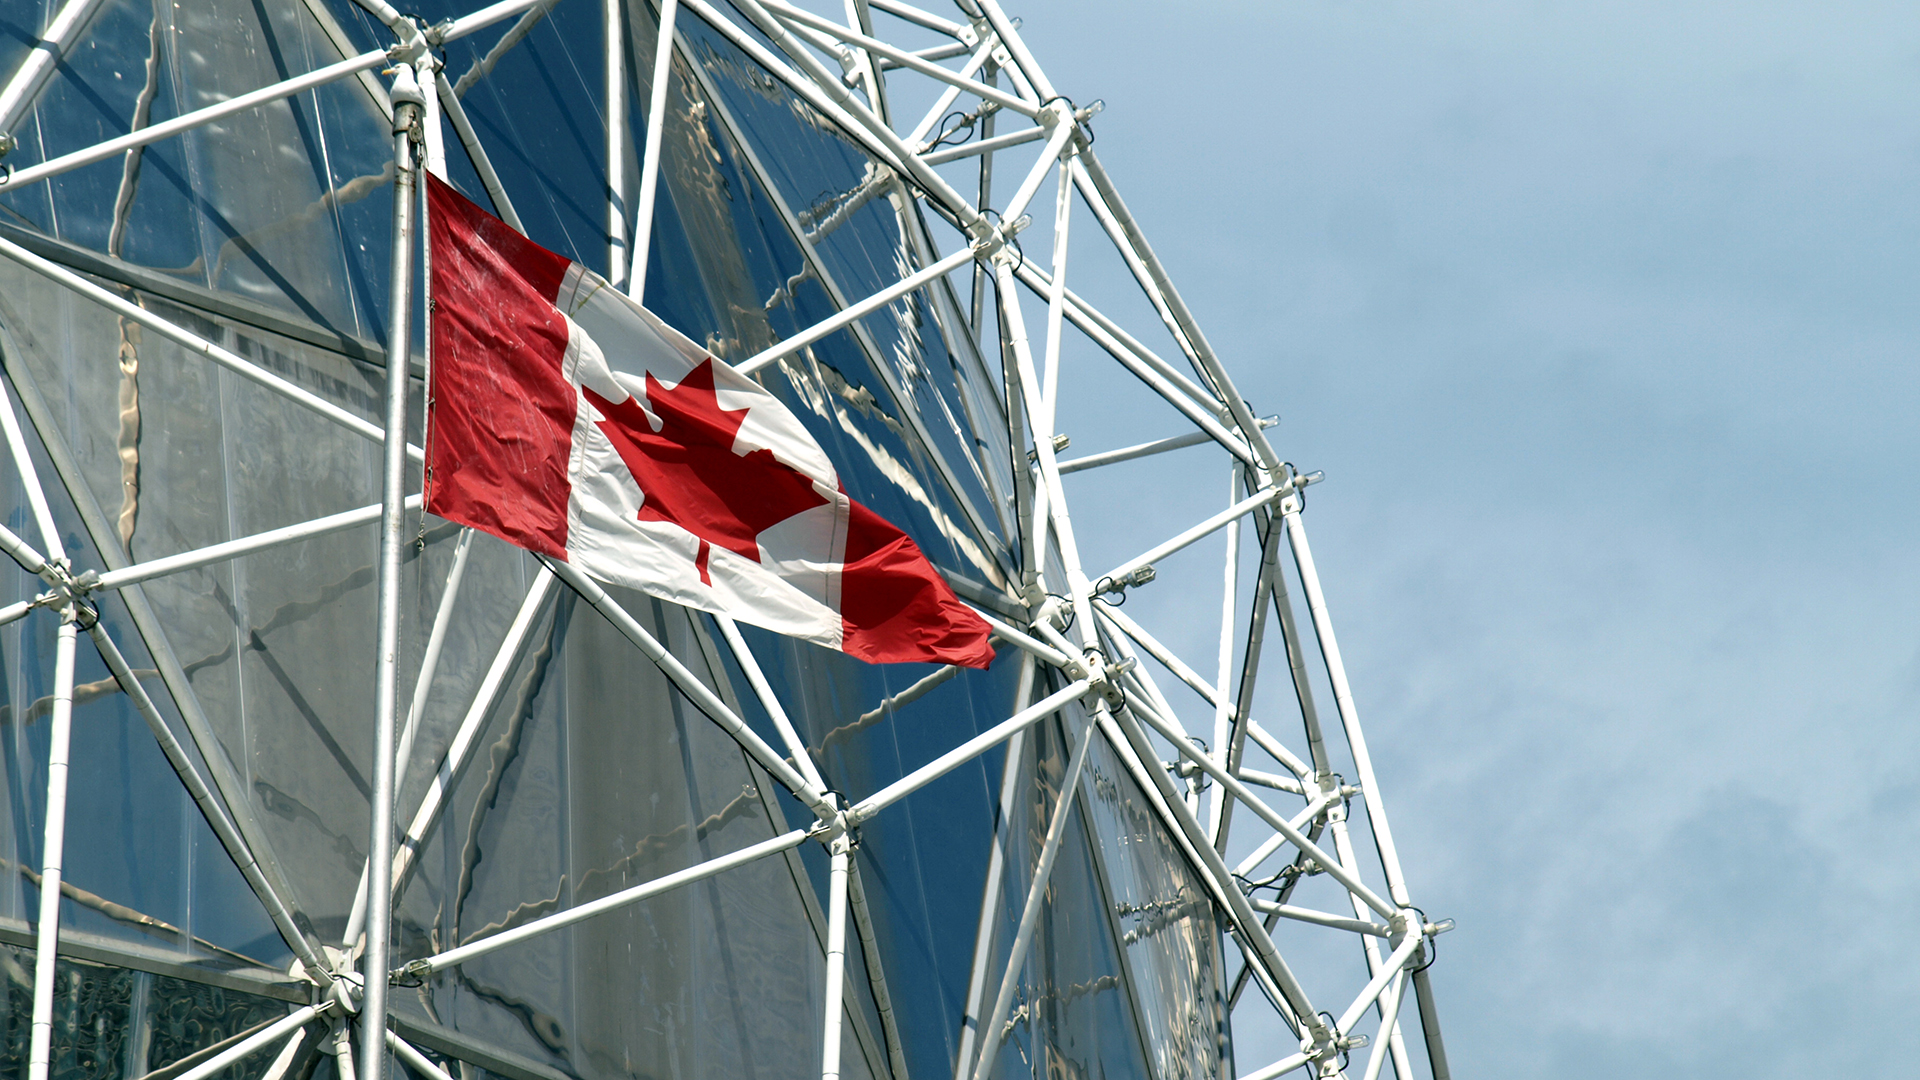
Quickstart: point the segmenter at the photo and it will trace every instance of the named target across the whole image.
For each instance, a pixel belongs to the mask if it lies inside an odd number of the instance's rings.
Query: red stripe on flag
[[[577,405],[576,391],[561,375],[569,328],[553,303],[570,263],[527,240],[431,175],[427,177],[432,255],[432,365],[426,455],[426,504],[428,511],[545,555],[566,559],[569,455]]]
[[[852,503],[841,591],[841,611],[844,627],[843,652],[874,663],[920,662],[949,663],[984,669],[995,659],[988,624],[958,599],[910,537],[856,501]]]

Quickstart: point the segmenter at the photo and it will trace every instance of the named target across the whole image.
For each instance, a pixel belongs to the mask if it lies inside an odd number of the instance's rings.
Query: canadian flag
[[[583,267],[536,245],[429,175],[432,356],[426,450],[426,506],[430,512],[570,564],[594,578],[762,626],[873,662],[939,662],[985,668],[994,658],[986,622],[959,601],[910,537],[846,495],[826,454],[784,404]]]

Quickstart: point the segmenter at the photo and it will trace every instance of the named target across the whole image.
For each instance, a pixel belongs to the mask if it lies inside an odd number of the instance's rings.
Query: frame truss
[[[443,122],[451,127],[503,221],[522,225],[460,100],[558,1],[506,0],[430,27],[381,0],[356,0],[393,32],[395,43],[0,177],[4,192],[389,64],[396,173],[388,393],[383,424],[340,407],[4,238],[0,255],[384,447],[383,501],[146,562],[73,572],[10,398],[0,418],[45,551],[0,527],[0,547],[47,590],[0,609],[0,625],[43,609],[59,616],[32,1044],[30,1080],[46,1077],[75,649],[84,629],[296,955],[317,999],[184,1074],[197,1079],[276,1045],[275,1076],[310,1039],[334,1055],[342,1075],[382,1080],[390,1052],[421,1076],[448,1075],[387,1027],[387,988],[812,842],[830,858],[822,1080],[841,1075],[849,918],[855,925],[894,1077],[906,1080],[906,1063],[853,849],[858,828],[917,790],[995,747],[1010,747],[1003,808],[1030,728],[1055,718],[1078,734],[1010,945],[996,957],[991,932],[1008,853],[995,836],[955,1080],[987,1080],[994,1069],[1063,838],[1096,743],[1132,776],[1245,958],[1230,999],[1250,980],[1300,1041],[1300,1050],[1241,1077],[1341,1076],[1350,1052],[1371,1045],[1362,1077],[1416,1075],[1400,1022],[1411,983],[1431,1077],[1449,1077],[1428,971],[1433,937],[1451,926],[1419,911],[1403,872],[1303,521],[1303,489],[1320,479],[1283,460],[1205,337],[1093,150],[1090,124],[1100,105],[1080,107],[1057,92],[996,0],[958,0],[954,19],[896,0],[847,0],[841,20],[779,0],[663,0],[638,175],[630,178],[624,2],[604,0],[608,282],[644,296],[667,103],[688,16],[702,20],[863,148],[872,161],[863,185],[811,225],[787,207],[744,139],[739,143],[838,312],[735,365],[760,374],[844,329],[871,355],[880,351],[866,322],[922,297],[952,350],[1001,360],[1003,396],[993,403],[1014,447],[1013,492],[989,481],[1017,541],[999,551],[1004,619],[983,611],[999,640],[1021,651],[1021,689],[1009,718],[856,802],[832,788],[737,628],[720,618],[721,635],[786,747],[774,748],[602,588],[562,562],[540,570],[396,846],[395,773],[408,764],[472,541],[462,534],[409,702],[398,699],[398,585],[408,463],[422,456],[404,440],[417,169],[440,169]],[[555,585],[563,583],[599,611],[761,769],[816,816],[812,825],[432,955],[394,963],[387,938],[393,903]],[[343,941],[323,948],[295,923],[230,781],[203,779],[98,619],[94,594],[121,589],[134,606],[141,582],[376,522],[381,525],[379,663],[370,854]],[[1223,454],[1231,495],[1225,507],[1093,577],[1084,571],[1064,477],[1204,445]],[[1157,580],[1168,559],[1219,534],[1225,539],[1214,677],[1209,678],[1119,607],[1128,592]],[[1171,420],[1164,437],[1062,461],[1059,404],[1072,386],[1066,352],[1085,346],[1114,360]],[[865,296],[849,294],[820,261],[814,245],[858,211],[891,212],[911,261],[897,280]],[[1110,244],[1139,287],[1174,365],[1067,284],[1074,244]],[[1318,986],[1319,1000],[1343,1003],[1339,1016],[1319,1010],[1272,935],[1281,922],[1298,931],[1352,935],[1362,960],[1358,990]],[[21,67],[0,84],[0,135],[24,116],[99,4],[67,0]],[[1287,747],[1256,697],[1262,655],[1278,638],[1305,741],[1304,756]],[[518,21],[470,72],[449,80],[432,49],[517,15]],[[1323,876],[1345,894],[1351,916],[1290,903],[1296,885]],[[1306,654],[1318,653],[1341,726],[1336,748],[1322,732]],[[1195,737],[1154,678],[1156,668],[1190,692],[1207,741]],[[1018,238],[1044,216],[1051,247],[1045,264],[1028,260]],[[1289,561],[1306,599],[1310,637],[1296,621],[1285,578]],[[858,720],[865,724],[952,676],[947,669]],[[1375,855],[1384,889],[1368,884],[1360,844]],[[1009,167],[1018,183],[996,203],[995,169]],[[203,725],[188,724],[203,761],[215,762]],[[1354,783],[1335,772],[1335,750],[1353,762]],[[999,535],[962,499],[980,536]],[[347,960],[359,947],[366,957],[370,983]],[[1051,214],[1033,209],[1051,180]],[[732,128],[711,85],[700,88]],[[936,461],[949,483],[961,463]],[[1357,794],[1365,823],[1348,818]]]

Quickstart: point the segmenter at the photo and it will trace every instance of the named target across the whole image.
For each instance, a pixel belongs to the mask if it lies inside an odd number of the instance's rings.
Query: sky
[[[1310,492],[1306,519],[1415,899],[1433,916],[1457,919],[1433,973],[1456,1076],[1576,1078],[1668,1073],[1749,1078],[1907,1075],[1920,1048],[1920,977],[1898,943],[1920,913],[1920,561],[1916,557],[1920,309],[1920,11],[1909,4],[1327,0],[1181,5],[1119,1],[1010,7],[1055,85],[1078,102],[1103,99],[1096,148],[1256,411],[1284,417],[1270,435],[1282,455],[1329,477]],[[1211,457],[1170,456],[1074,505],[1076,524],[1099,566],[1140,549],[1139,522],[1197,518],[1226,499],[1224,469]],[[1087,378],[1059,406],[1077,453],[1137,442],[1163,420]],[[1136,590],[1137,612],[1174,621],[1184,654],[1210,657],[1218,599]],[[1291,1050],[1285,1033],[1250,1023],[1237,1032],[1242,1073]],[[1094,370],[1090,354],[1069,354],[1063,384]],[[1075,282],[1118,277],[1091,258]]]

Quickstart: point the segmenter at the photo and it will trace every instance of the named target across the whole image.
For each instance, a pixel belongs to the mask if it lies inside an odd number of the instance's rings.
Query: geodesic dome
[[[378,1076],[572,1078],[750,1076],[1189,1078],[1447,1072],[1427,971],[1436,932],[1404,881],[1304,530],[1304,476],[1277,453],[1146,242],[1091,145],[1095,113],[1055,89],[994,0],[935,14],[896,0],[855,0],[824,16],[777,0],[510,0],[477,9],[437,0],[402,14],[383,0],[60,0],[0,14],[0,361],[4,361],[8,578],[1,590],[1,939],[7,1067],[26,1077]],[[996,631],[991,669],[871,664],[585,577],[418,508],[431,305],[418,257],[420,170],[437,173],[538,243],[588,266],[781,399],[829,453],[851,495],[903,528]],[[1174,453],[1232,497],[1199,522],[1139,521],[1074,487]],[[1218,654],[1189,662],[1122,604],[1145,587],[1219,596]],[[1055,421],[1076,380],[1129,384],[1153,423],[1065,438]],[[1068,259],[1097,245],[1138,291],[1081,296]],[[1289,1028],[1299,1053],[1235,1063],[1234,1020]],[[1260,675],[1287,687],[1288,710],[1255,707]]]

